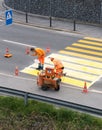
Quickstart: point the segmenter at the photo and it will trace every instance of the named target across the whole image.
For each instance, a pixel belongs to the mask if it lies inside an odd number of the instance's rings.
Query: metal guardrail
[[[10,94],[12,95],[24,97],[24,102],[26,106],[28,99],[28,98],[31,99],[33,99],[41,101],[50,103],[65,107],[72,108],[72,109],[80,111],[85,112],[96,115],[102,116],[102,110],[100,109],[95,108],[79,104],[66,101],[52,98],[51,97],[41,96],[43,95],[34,94],[22,91],[9,88],[5,88],[0,86],[0,92],[3,93]]]

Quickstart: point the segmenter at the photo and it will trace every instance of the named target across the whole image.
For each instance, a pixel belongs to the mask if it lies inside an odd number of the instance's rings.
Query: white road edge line
[[[36,49],[36,46],[33,46],[29,44],[26,44],[18,42],[7,40],[3,40],[3,41],[8,43],[20,45],[25,46],[35,47]]]
[[[32,79],[19,76],[12,75],[8,74],[0,73],[0,75],[6,76],[7,77],[16,78],[24,80],[27,80],[36,81],[34,78]]]
[[[92,82],[89,87],[93,85],[96,81],[100,80],[100,79],[102,76],[101,74],[98,78],[97,76],[97,79]]]
[[[3,73],[0,73],[0,75],[2,75],[8,77],[15,78],[23,80],[35,81],[34,82],[37,80],[33,78],[34,79],[31,79],[19,76],[12,75]],[[69,85],[66,84],[60,83],[63,84],[64,87],[78,89],[76,90],[81,90],[83,88],[77,88],[73,86],[66,87]]]
[[[5,77],[17,78],[23,80],[35,81],[34,82],[37,80],[33,78],[34,79],[31,79],[23,77],[12,75],[8,74],[0,73],[0,75],[7,76]],[[82,91],[83,88],[79,88],[72,86],[66,87],[69,85],[61,83],[62,84],[64,85],[62,86],[69,88],[78,90]],[[93,90],[87,90],[90,92],[98,93],[102,94],[102,91],[100,91],[92,89]]]

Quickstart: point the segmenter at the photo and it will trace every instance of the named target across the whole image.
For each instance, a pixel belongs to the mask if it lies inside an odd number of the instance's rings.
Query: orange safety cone
[[[7,48],[6,48],[6,54],[4,54],[4,57],[8,58],[12,57],[12,54],[9,53],[9,49]]]
[[[46,49],[47,54],[48,53],[50,52],[50,48],[48,46]]]
[[[88,92],[86,82],[84,84],[83,92],[86,93]]]
[[[25,53],[28,54],[30,53],[30,51],[29,47],[27,47]]]
[[[16,65],[15,71],[15,75],[18,76],[19,72],[18,67]]]
[[[6,54],[9,54],[9,50],[10,49],[6,48]]]

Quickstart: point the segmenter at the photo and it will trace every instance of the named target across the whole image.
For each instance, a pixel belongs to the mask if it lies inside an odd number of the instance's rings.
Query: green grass
[[[24,99],[20,98],[9,97],[5,97],[1,96],[0,99],[0,130],[102,130],[102,119],[91,116],[87,114],[84,114],[73,111],[69,109],[61,108],[57,108],[52,105],[32,100],[28,100],[28,103],[25,107],[24,103]]]

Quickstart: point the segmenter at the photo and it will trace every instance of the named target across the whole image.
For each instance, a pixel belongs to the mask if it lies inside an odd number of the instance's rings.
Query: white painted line
[[[22,77],[13,75],[2,73],[0,73],[0,75],[8,77],[21,79],[23,80],[27,80],[36,81],[33,77],[33,79]]]
[[[99,80],[100,80],[100,79],[102,76],[101,74],[97,79],[92,82],[89,87],[93,85],[93,84]]]
[[[32,78],[34,79],[31,79],[23,77],[13,75],[2,73],[0,73],[0,75],[7,76],[5,77],[17,78],[23,80],[27,80],[36,82],[36,79]],[[61,87],[63,84],[63,87],[70,88],[70,89],[74,89],[82,91],[82,88],[72,86],[65,84],[61,83]],[[89,90],[87,91],[92,92],[102,94],[102,91],[100,91],[92,89],[93,90]]]
[[[33,46],[31,45],[18,42],[7,40],[3,40],[3,41],[8,43],[20,45],[24,46],[35,47],[36,49],[36,46]]]
[[[102,94],[102,91],[91,89],[93,90],[89,90],[92,92]]]

